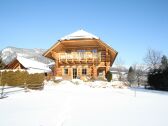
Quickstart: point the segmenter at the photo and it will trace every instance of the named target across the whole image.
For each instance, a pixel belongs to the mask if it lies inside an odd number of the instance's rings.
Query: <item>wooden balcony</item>
[[[59,55],[59,62],[62,63],[60,62],[65,63],[87,63],[91,62],[89,63],[96,62],[100,62],[101,60],[101,52],[72,52],[70,53],[61,53],[57,54]]]

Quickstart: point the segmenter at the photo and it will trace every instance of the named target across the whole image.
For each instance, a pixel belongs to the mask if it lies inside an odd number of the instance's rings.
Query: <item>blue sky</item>
[[[12,46],[24,48],[40,48],[47,49],[53,45],[58,39],[68,34],[78,30],[83,29],[98,36],[107,43],[119,52],[119,56],[124,60],[126,65],[130,65],[136,63],[143,63],[143,59],[145,55],[148,48],[156,49],[162,52],[163,54],[168,55],[168,0],[62,0],[56,1],[58,0],[0,0],[0,50],[8,46]]]

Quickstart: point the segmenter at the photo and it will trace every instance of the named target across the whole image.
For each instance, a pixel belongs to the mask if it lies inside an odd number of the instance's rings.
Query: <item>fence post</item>
[[[0,98],[3,98],[3,94],[4,96],[3,92],[4,88],[4,84],[2,84],[2,72],[1,70],[0,82],[1,87],[2,85],[1,92],[1,97]]]
[[[25,92],[28,92],[28,87],[27,83],[24,83],[24,88]]]
[[[3,91],[4,89],[2,85],[1,92],[1,97],[0,98],[3,98]]]
[[[134,96],[135,98],[137,94],[136,93],[136,86],[134,92]]]
[[[3,83],[1,90],[1,97],[0,98],[5,98],[4,91],[4,87],[5,85]]]

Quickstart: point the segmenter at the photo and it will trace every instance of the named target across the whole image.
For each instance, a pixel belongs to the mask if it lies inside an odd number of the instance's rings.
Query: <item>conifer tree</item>
[[[132,65],[129,69],[127,78],[130,83],[130,84],[134,84],[132,83],[136,80],[136,76],[135,71],[132,67]]]
[[[161,60],[161,64],[160,68],[163,70],[167,68],[168,66],[168,60],[166,56],[164,55],[163,55]]]
[[[2,58],[0,58],[0,70],[3,69],[4,69],[5,65],[2,60]]]

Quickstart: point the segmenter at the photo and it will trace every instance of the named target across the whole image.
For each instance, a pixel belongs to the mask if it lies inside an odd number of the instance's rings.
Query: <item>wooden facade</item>
[[[99,39],[92,38],[88,38],[84,37],[86,38],[70,39],[60,40],[49,49],[43,54],[44,56],[52,59],[55,61],[54,74],[56,76],[72,79],[77,78],[82,78],[83,76],[87,76],[95,79],[99,76],[101,76],[105,77],[106,72],[109,70],[113,63],[117,55],[117,51],[116,51],[105,43]]]
[[[14,60],[10,62],[10,63],[5,66],[5,69],[27,69],[16,59],[14,59]]]

